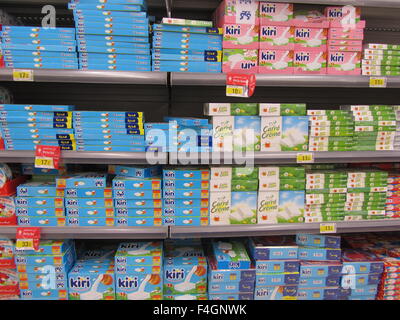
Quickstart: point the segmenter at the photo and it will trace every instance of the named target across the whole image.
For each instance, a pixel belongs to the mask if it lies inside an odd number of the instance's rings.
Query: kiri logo
[[[173,199],[164,199],[164,205],[167,205],[165,206],[170,205],[175,205],[175,200]]]
[[[242,62],[241,65],[241,69],[247,69],[245,70],[252,69],[250,68],[256,67],[256,63],[250,62]]]
[[[310,29],[304,28],[300,28],[302,29],[296,29],[295,33],[295,37],[298,38],[309,38],[310,36]]]
[[[165,190],[164,192],[164,196],[174,196],[175,194],[176,193],[172,190]]]
[[[174,224],[175,222],[174,218],[164,218],[164,223],[167,224]]]
[[[302,52],[298,52],[300,53],[295,53],[294,60],[300,62],[309,62],[310,60],[310,53]]]
[[[222,280],[223,279],[223,275],[219,273],[217,273],[213,275],[212,278],[214,280]]]
[[[16,199],[16,204],[19,205],[27,205],[28,202],[27,199],[23,199],[24,198],[20,199]]]
[[[127,289],[136,289],[138,286],[138,277],[132,277],[126,276],[126,277],[121,279],[121,278],[118,279],[117,286],[118,288]]]
[[[96,181],[95,184],[96,187],[103,187],[104,183],[103,185],[103,181]]]
[[[78,209],[68,209],[67,214],[70,215],[78,215],[79,211]]]
[[[173,268],[173,269],[165,271],[165,278],[168,280],[177,282],[185,279],[185,270],[182,268]]]
[[[115,181],[114,182],[114,187],[117,188],[121,188],[125,186],[124,182],[122,181],[117,181],[119,180]]]
[[[276,13],[276,5],[274,4],[266,3],[262,3],[260,9],[261,13],[269,14],[274,13]]]
[[[22,188],[19,188],[19,193],[22,194],[27,194],[28,193],[28,189],[24,187],[20,187]]]
[[[277,35],[277,31],[276,27],[272,26],[266,26],[268,27],[263,27],[261,30],[261,35],[264,36],[275,36]]]
[[[174,208],[164,208],[164,214],[169,215],[174,214],[175,210]]]
[[[175,182],[171,180],[168,180],[164,181],[165,188],[166,187],[173,187],[175,186]]]
[[[69,280],[69,287],[70,289],[74,289],[83,290],[88,289],[92,286],[91,285],[90,277],[85,277],[79,276],[75,278],[73,277],[72,276]]]
[[[118,220],[117,218],[117,225],[126,225],[128,224],[127,220],[123,218],[119,218]]]
[[[344,62],[344,54],[340,52],[335,52],[337,53],[331,53],[329,56],[329,61],[332,62]]]
[[[24,215],[22,214],[27,214],[28,213],[28,209],[22,208],[18,208],[17,210],[17,214]]]
[[[339,18],[343,17],[343,15],[342,8],[333,8],[329,10],[328,11],[328,18]]]
[[[241,26],[239,25],[226,25],[225,28],[225,34],[228,35],[241,35]]]
[[[67,189],[66,191],[66,195],[68,196],[75,197],[77,196],[77,190],[75,189]]]
[[[175,178],[175,172],[173,171],[167,171],[165,172],[164,173],[164,177],[169,178]]]
[[[127,201],[124,199],[122,200],[116,200],[116,205],[119,206],[126,206],[127,205]]]
[[[78,225],[79,223],[78,219],[76,218],[71,218],[69,219],[68,220],[68,225]]]
[[[128,214],[128,210],[124,208],[118,208],[117,210],[117,214],[120,215],[126,215]]]
[[[125,195],[125,194],[124,190],[117,190],[116,193],[117,196],[121,197]]]
[[[78,204],[78,200],[76,199],[67,199],[66,205],[76,205]]]
[[[275,61],[276,59],[276,55],[274,51],[264,51],[266,52],[261,52],[261,60],[266,61]]]

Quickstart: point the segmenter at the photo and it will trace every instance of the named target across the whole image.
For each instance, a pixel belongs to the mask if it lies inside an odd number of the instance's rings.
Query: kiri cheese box
[[[322,235],[304,234],[297,234],[296,237],[296,243],[300,246],[322,247],[323,248],[340,248],[341,242],[341,237],[339,236]]]
[[[293,51],[287,50],[265,49],[260,49],[259,52],[259,60],[258,65],[259,63],[258,69],[259,73],[268,73],[272,74],[274,73],[285,74],[289,74],[293,73]]]
[[[37,290],[27,289],[24,289],[20,290],[20,295],[22,300],[68,300],[68,290],[63,290],[65,289],[60,290],[56,289],[55,290],[41,289]]]
[[[162,277],[158,274],[132,274],[128,275],[116,275],[116,282],[115,286],[116,292],[116,300],[162,300],[163,296],[163,281]]]
[[[79,207],[67,207],[69,208],[65,208],[65,215],[68,217],[91,217],[95,218],[102,217],[113,217],[114,215],[114,208],[110,207],[111,208],[107,208],[103,207],[104,208],[90,207],[85,208]]]
[[[298,273],[299,271],[300,265],[300,261],[298,260],[256,260],[255,263],[256,273],[259,274],[263,274],[284,273]]]
[[[296,285],[293,285],[289,286],[274,286],[256,287],[254,293],[254,300],[297,300],[298,286]]]
[[[25,217],[53,217],[51,216],[58,217],[65,217],[64,208],[31,208],[33,207],[27,208],[21,207],[19,208],[15,208],[15,212],[16,216]],[[24,222],[24,219],[20,220]]]
[[[303,247],[299,247],[299,249],[298,256],[300,260],[313,261],[340,261],[341,259],[341,249],[331,249],[321,248]]]
[[[43,255],[58,255],[62,253],[67,251],[70,247],[74,245],[72,240],[40,240],[38,250],[21,250],[16,248],[15,251],[16,254],[29,254],[34,255],[32,254]]]
[[[259,20],[261,26],[268,25],[277,25],[290,26],[293,18],[293,4],[289,3],[282,3],[264,2],[260,1],[259,4],[258,14]]]
[[[217,268],[217,264],[213,256],[209,256],[208,259],[209,270],[208,275],[208,284],[218,283],[222,283],[245,282],[254,282],[256,277],[256,269],[221,269]]]
[[[209,294],[208,296],[208,300],[254,300],[254,294],[252,293],[239,293],[237,294]]]
[[[384,269],[384,263],[379,257],[372,253],[360,250],[355,250],[347,249],[343,251],[343,256],[342,261],[343,265],[342,274],[361,274],[378,273],[382,273]]]
[[[189,168],[177,168],[171,169],[165,168],[167,169],[163,169],[163,179],[184,179],[203,180],[207,180],[210,178],[210,174],[209,169]]]
[[[223,48],[230,49],[259,49],[259,26],[255,25],[246,24],[225,24],[223,27]]]
[[[55,184],[51,182],[42,182],[44,183],[36,182],[27,182],[29,183],[22,184],[17,187],[17,195],[23,197],[25,196],[30,197],[38,197],[42,196],[51,197],[63,197],[64,195],[64,190],[60,188],[56,188]]]
[[[64,203],[63,198],[49,197],[15,197],[15,205],[18,207],[42,207],[47,208],[51,207],[56,208],[62,208],[64,207]]]
[[[306,114],[306,104],[302,104],[298,103],[294,104],[280,103],[260,103],[259,106],[259,115],[262,116],[305,116]]]
[[[68,208],[76,208],[74,207],[83,208],[87,208],[92,207],[96,208],[99,207],[112,208],[113,206],[113,199],[109,198],[66,198],[64,202],[65,202],[65,207]]]
[[[161,226],[163,222],[161,218],[156,218],[151,216],[149,217],[142,216],[144,217],[119,217],[115,218],[115,225],[118,226]]]
[[[115,265],[125,266],[132,265],[144,266],[149,265],[153,265],[158,266],[162,264],[162,243],[158,241],[151,242],[147,241],[140,241],[136,242],[131,242],[121,243],[115,256]]]
[[[289,50],[294,50],[294,32],[295,28],[291,26],[266,25],[260,27],[259,49],[266,49]]]
[[[254,0],[246,1],[246,2],[235,0],[223,0],[220,4],[216,10],[213,15],[213,19],[216,26],[221,27],[225,24],[232,24],[230,23],[242,24],[257,25],[259,24],[258,9],[258,1]]]
[[[156,177],[162,174],[162,170],[161,166],[140,167],[136,166],[134,167],[128,166],[114,165],[110,165],[109,168],[109,173],[115,174],[118,176],[122,176],[140,178],[147,178]]]
[[[61,189],[59,190],[64,190],[64,194],[65,198],[112,198],[112,189],[110,188],[67,188],[65,189]]]
[[[122,190],[116,189],[114,190],[113,191],[113,195],[114,199],[161,199],[161,190]]]
[[[326,52],[322,51],[311,51],[308,49],[304,49],[300,50],[298,49],[294,51],[293,64],[295,74],[326,74],[327,59]]]
[[[93,188],[93,187],[102,188],[106,187],[106,183],[107,175],[95,173],[85,173],[83,174],[78,174],[73,176],[67,177],[56,178],[56,183],[57,187],[62,188],[74,188],[78,187]]]
[[[112,181],[112,185],[115,192],[116,189],[127,190],[134,189],[153,190],[161,190],[161,179],[156,177],[148,178],[140,178],[126,177],[122,177],[116,176]]]
[[[127,199],[115,199],[114,202],[114,206],[116,209],[119,208],[161,208],[162,204],[161,199]]]
[[[284,116],[282,117],[261,117],[261,151],[304,151],[308,149],[308,117],[304,116]]]
[[[219,240],[213,240],[211,244],[212,244],[212,251],[215,258],[216,264],[217,269],[249,269],[251,266],[251,261],[248,254],[246,249],[243,243],[236,240],[227,241]]]
[[[324,277],[320,277],[312,278],[314,277],[304,278],[302,277],[299,282],[299,288],[307,288],[328,287],[337,287],[341,285],[341,275],[336,276],[332,275],[330,276]]]
[[[257,73],[258,69],[258,50],[254,49],[233,48],[229,49],[223,48],[222,65],[222,72],[227,73],[235,71],[239,71],[242,73]]]
[[[67,218],[67,222],[68,226],[114,226],[114,218],[112,217],[84,217],[80,216],[78,217],[69,217]]]
[[[66,226],[66,218],[64,217],[54,217],[50,216],[42,217],[20,217],[22,216],[18,217],[18,225],[21,226],[35,226],[62,227]]]
[[[258,260],[287,260],[298,259],[298,251],[299,249],[292,237],[282,236],[270,236],[266,237],[258,237],[250,238],[249,242],[249,246],[252,258],[257,261]]]
[[[332,276],[340,276],[342,272],[342,264],[340,263],[331,262],[327,263],[328,262],[308,261],[302,261],[300,267],[300,272],[301,278],[312,278]]]
[[[298,285],[299,283],[300,278],[300,274],[297,272],[293,273],[283,273],[261,274],[257,274],[255,283],[257,287],[269,286],[280,285]]]
[[[208,283],[208,293],[211,294],[223,294],[233,292],[253,292],[254,290],[255,282],[253,281],[246,281],[234,282],[230,281],[228,282]]]
[[[24,272],[24,270],[27,266],[32,267],[42,267],[47,265],[58,266],[65,265],[69,264],[74,261],[75,257],[75,251],[71,248],[57,255],[49,254],[50,255],[27,254],[22,255],[17,253],[15,256],[15,261],[17,268],[19,272]]]
[[[297,294],[298,300],[336,300],[339,298],[340,288],[338,287],[327,287],[323,288],[299,288]]]
[[[229,218],[230,224],[257,224],[257,192],[231,192],[231,206]]]

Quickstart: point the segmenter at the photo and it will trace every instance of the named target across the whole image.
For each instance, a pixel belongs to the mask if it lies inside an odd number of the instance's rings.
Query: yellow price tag
[[[34,250],[34,248],[33,239],[17,239],[16,242],[16,248],[20,250]]]
[[[296,159],[297,163],[314,163],[314,157],[313,153],[299,153],[296,155]]]
[[[35,158],[35,162],[34,164],[36,168],[47,168],[54,169],[54,163],[53,158],[45,157],[37,157]]]
[[[285,296],[284,295],[283,300],[297,300],[297,297],[295,296]]]
[[[336,223],[321,223],[320,226],[320,233],[336,233]]]
[[[376,87],[385,88],[387,85],[387,79],[384,77],[370,77],[369,86],[372,87]]]
[[[17,69],[13,69],[13,80],[16,81],[34,81],[34,79],[33,70],[27,70]]]
[[[226,96],[241,97],[247,97],[248,95],[247,90],[244,89],[246,88],[242,86],[228,85],[227,84],[226,91]]]

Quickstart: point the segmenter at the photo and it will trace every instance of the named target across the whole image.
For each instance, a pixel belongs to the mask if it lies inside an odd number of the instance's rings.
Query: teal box
[[[179,179],[183,180],[187,179],[196,180],[209,180],[210,178],[210,173],[209,169],[201,169],[201,170],[194,168],[186,168],[184,169],[164,169],[163,172],[163,179]]]
[[[161,241],[134,241],[128,242],[120,243],[117,252],[115,256],[115,265],[124,266],[134,265],[135,266],[161,266],[162,262],[163,250],[163,245]]]
[[[20,294],[21,300],[68,300],[68,290],[56,290],[58,289],[52,290],[42,289],[36,290],[26,289],[28,290],[23,289],[21,291],[20,289]]]
[[[115,272],[117,275],[122,274],[120,275],[131,274],[145,275],[148,274],[161,274],[162,272],[162,266],[148,266],[126,265],[122,266],[120,265],[115,265]]]
[[[32,220],[38,219],[41,217],[44,219],[50,218],[52,219],[58,217],[62,217],[65,215],[64,212],[64,208],[59,208],[51,207],[47,208],[43,207],[43,208],[21,207],[17,208],[15,208],[16,215],[19,217],[29,217],[34,219]],[[21,219],[21,223],[26,223],[25,219]]]
[[[249,269],[251,266],[251,261],[248,255],[246,248],[243,243],[236,240],[230,240],[226,241],[220,240],[212,240],[212,250],[215,257],[216,265],[218,269]]]
[[[110,188],[66,188],[68,189],[64,189],[64,194],[65,198],[112,198],[112,189]]]
[[[112,182],[112,184],[114,191],[117,190],[133,190],[131,191],[140,190],[161,190],[161,179],[159,178],[143,178],[123,177],[115,177]]]
[[[162,209],[160,208],[115,208],[114,210],[116,218],[117,217],[127,217],[131,218],[150,217],[161,217],[162,213]]]
[[[204,226],[209,224],[209,220],[208,217],[192,216],[188,217],[184,216],[182,217],[177,216],[173,217],[163,217],[163,225],[168,226]]]
[[[107,175],[95,173],[85,173],[83,174],[77,174],[73,176],[67,177],[61,177],[56,179],[56,184],[58,187],[71,188],[105,188],[107,184]]]
[[[163,206],[163,207],[168,208],[187,208],[196,207],[205,208],[209,208],[209,199],[178,199],[168,198],[162,200]]]
[[[160,199],[152,199],[154,200],[146,199],[133,199],[129,200],[123,199],[114,199],[114,205],[115,209],[120,208],[160,208],[162,207],[162,203]]]
[[[113,207],[113,200],[110,198],[66,198],[64,199],[65,207],[68,208],[76,208],[74,207],[83,208],[96,208],[100,207],[111,208]]]
[[[117,175],[118,176],[130,177],[139,178],[150,178],[159,176],[162,172],[162,167],[160,166],[151,166],[147,167],[133,166],[135,167],[130,166],[114,165],[110,165],[109,168],[109,172]]]
[[[15,197],[15,205],[19,207],[28,207],[59,208],[63,208],[64,206],[62,197]]]
[[[49,265],[57,266],[66,265],[73,263],[75,256],[75,250],[70,249],[65,252],[58,255],[42,255],[38,256],[37,254],[29,255],[15,255],[15,262],[17,266],[21,266],[26,267],[24,266],[37,267],[43,267]]]
[[[182,217],[187,216],[195,216],[208,217],[209,212],[208,208],[192,207],[188,208],[182,207],[164,207],[162,210],[162,215],[165,217],[174,217],[178,216]]]
[[[330,248],[340,248],[341,241],[341,237],[339,236],[322,235],[302,234],[297,234],[296,237],[296,243],[300,246],[309,246],[313,247]]]
[[[196,189],[209,189],[209,180],[195,180],[187,179],[183,180],[173,179],[169,180],[163,179],[163,189],[173,189],[177,190]]]
[[[62,197],[64,194],[64,190],[56,187],[55,183],[51,182],[29,182],[19,185],[17,188],[17,196],[22,197],[38,197],[42,196],[51,197]]]
[[[68,288],[68,281],[66,280],[54,280],[50,275],[49,280],[43,280],[43,279],[31,281],[20,281],[20,285],[23,285],[25,291],[26,290],[67,290]]]
[[[180,190],[168,189],[164,189],[162,195],[163,198],[182,199],[187,199],[185,198],[192,199],[196,199],[208,198],[209,196],[209,192],[206,188],[206,190],[202,189],[195,189],[183,190],[185,189]]]
[[[110,226],[114,226],[114,218],[106,217],[84,217],[81,216],[77,217],[68,217],[67,220],[68,226],[81,226],[92,227],[96,227],[103,226],[101,227]]]
[[[254,293],[254,300],[287,300],[291,299],[296,300],[297,295],[298,291],[298,286],[294,285],[295,286],[274,286],[256,287]]]
[[[128,200],[133,199],[161,199],[161,191],[159,190],[124,190],[114,189],[113,192],[113,198],[116,199],[124,199]]]
[[[341,276],[333,275],[325,277],[319,277],[301,278],[299,284],[299,288],[307,288],[328,287],[339,287],[341,284]]]
[[[112,208],[104,208],[99,207],[93,208],[84,208],[77,207],[73,208],[65,208],[65,215],[68,217],[113,217],[114,215],[114,209]]]
[[[159,218],[157,219],[151,216],[143,216],[141,217],[119,217],[115,218],[115,225],[118,226],[160,226],[161,224],[161,219]],[[159,222],[156,221],[159,220]]]
[[[252,292],[250,293],[243,293],[223,294],[209,294],[208,296],[208,300],[254,300],[254,293]]]
[[[339,298],[340,288],[336,287],[327,287],[325,288],[299,288],[297,298],[298,296],[298,300],[336,300]]]
[[[341,249],[335,249],[315,248],[299,247],[298,256],[300,260],[319,261],[340,261],[341,259]]]
[[[74,109],[74,106],[66,105],[41,105],[11,104],[0,104],[0,110],[13,111],[66,111],[70,111]]]
[[[255,282],[256,286],[268,286],[289,285],[298,285],[299,283],[300,275],[297,271],[297,273],[283,273],[261,274],[256,274],[256,280]]]

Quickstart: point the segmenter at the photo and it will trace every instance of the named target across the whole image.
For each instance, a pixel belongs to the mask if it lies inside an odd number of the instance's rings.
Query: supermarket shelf
[[[256,74],[256,87],[263,87],[340,87],[363,88],[369,87],[369,76],[352,76],[348,75],[344,76],[340,75],[284,75]],[[171,86],[226,86],[226,74],[204,73],[187,73],[171,72]],[[400,77],[387,77],[387,88],[400,88]]]
[[[70,151],[61,151],[61,161],[64,163],[96,164],[151,164],[155,163],[162,164],[167,164],[167,153],[123,152],[92,152]],[[11,163],[33,163],[35,155],[34,151],[10,151],[4,150],[0,152],[0,161]]]
[[[205,238],[228,237],[257,236],[270,235],[292,235],[300,232],[305,233],[319,233],[320,229],[320,223],[295,223],[291,224],[238,225],[190,227],[172,226],[170,228],[170,238]],[[346,221],[342,221],[336,222],[337,233],[377,232],[384,231],[400,231],[400,219],[386,219],[384,220]]]
[[[297,156],[298,152],[273,152],[221,153],[214,152],[212,153],[194,153],[190,154],[182,153],[169,153],[169,164],[197,165],[199,164],[203,165],[212,164],[216,165],[221,164],[235,164],[239,165],[242,164],[251,165],[252,163],[257,164],[292,164],[297,162]],[[400,158],[400,151],[353,151],[351,152],[305,152],[314,154],[314,163],[347,163],[370,162],[398,162]]]
[[[132,84],[155,85],[167,85],[167,72],[140,72],[118,71],[86,70],[71,70],[49,69],[34,69],[33,71],[34,82],[51,82],[74,83],[94,83],[117,84]],[[0,69],[0,81],[13,81],[13,69],[6,68],[4,69]]]
[[[123,239],[166,239],[168,236],[168,227],[163,227],[41,227],[41,237],[45,239]],[[0,226],[0,238],[4,237],[13,239],[15,238],[17,226]]]

